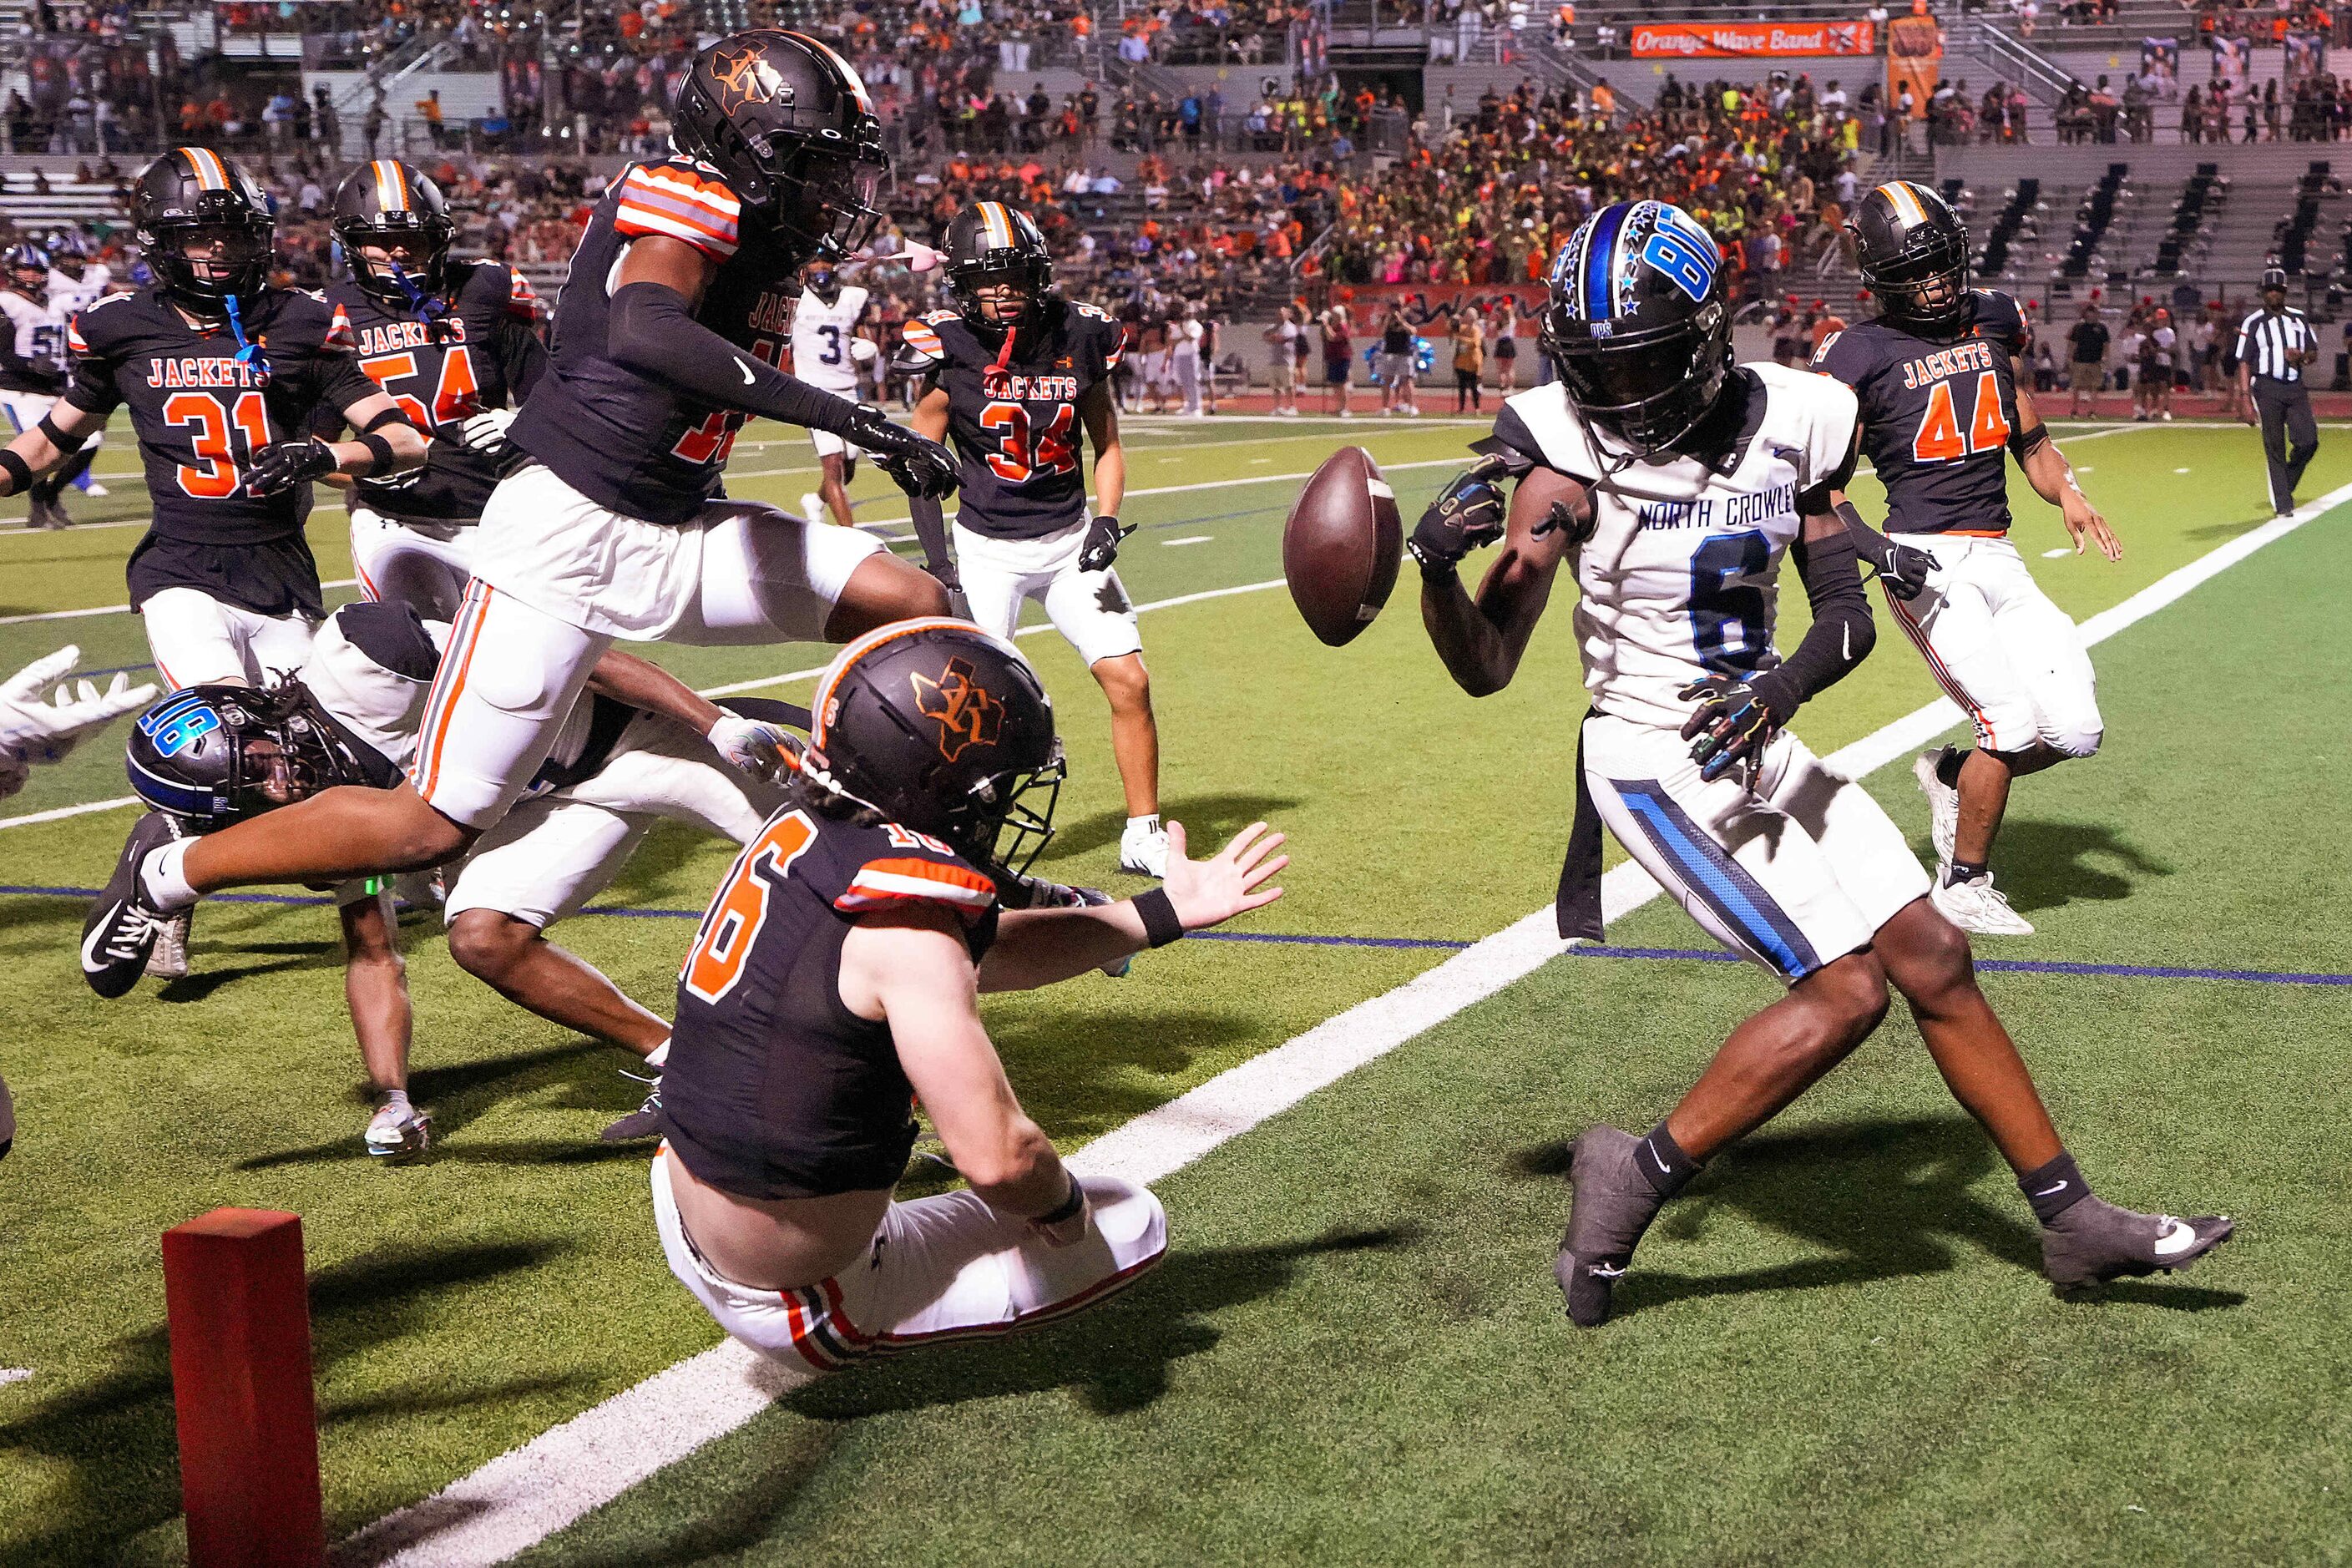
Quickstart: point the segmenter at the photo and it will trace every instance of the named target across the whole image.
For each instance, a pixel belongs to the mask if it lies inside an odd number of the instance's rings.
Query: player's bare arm
[[[1493,477],[1479,478],[1481,464],[1450,485],[1414,529],[1411,550],[1423,567],[1423,618],[1437,653],[1456,683],[1475,697],[1500,691],[1512,679],[1548,603],[1553,580],[1578,528],[1589,527],[1593,509],[1583,487],[1549,470],[1535,469],[1518,482],[1499,531],[1492,518],[1500,506]],[[1493,541],[1499,534],[1505,546],[1473,598],[1458,576],[1458,562],[1467,550]],[[1563,528],[1561,512],[1574,524]]]
[[[343,416],[354,430],[377,433],[393,454],[390,467],[376,468],[378,454],[363,438],[325,443],[335,457],[334,475],[344,477],[379,477],[413,468],[424,460],[429,437],[406,419],[391,395],[378,391],[342,408]]]
[[[61,398],[47,417],[7,444],[0,462],[0,495],[19,494],[36,479],[56,468],[79,450],[84,439],[102,429],[109,416],[79,407],[67,398]]]
[[[2021,421],[2012,444],[2021,468],[2040,496],[2061,510],[2062,520],[2079,556],[2093,543],[2112,562],[2121,560],[2121,545],[2105,520],[2082,491],[2072,467],[2038,413],[2021,367],[2015,395]]]
[[[1102,968],[1173,936],[1166,928],[1156,930],[1142,903],[1155,895],[1148,892],[1139,899],[1094,906],[1007,910],[1001,915],[998,936],[979,968],[979,990],[991,993],[1037,988]],[[1173,820],[1167,824],[1170,851],[1167,874],[1160,892],[1179,933],[1204,930],[1279,900],[1284,889],[1267,884],[1289,864],[1289,856],[1278,853],[1286,837],[1259,821],[1240,831],[1219,853],[1199,862],[1186,858],[1184,828]]]
[[[909,427],[929,439],[944,442],[949,427],[950,414],[950,396],[945,388],[935,385],[926,392],[910,415],[908,420]]]
[[[1094,510],[1097,516],[1117,516],[1123,506],[1126,480],[1124,448],[1119,431],[1117,407],[1108,381],[1098,381],[1089,385],[1077,403],[1077,412],[1096,457],[1094,470]]]
[[[772,775],[779,763],[778,749],[790,739],[776,726],[731,713],[700,695],[659,665],[617,649],[607,649],[589,677],[589,689],[620,702],[671,719],[709,740],[732,765],[763,778]]]

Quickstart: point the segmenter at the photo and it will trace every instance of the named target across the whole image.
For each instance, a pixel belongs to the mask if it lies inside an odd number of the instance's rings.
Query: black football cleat
[[[1613,1284],[1624,1272],[1634,1248],[1664,1202],[1634,1163],[1640,1140],[1612,1125],[1590,1128],[1571,1146],[1572,1211],[1555,1261],[1555,1276],[1566,1298],[1568,1316],[1580,1327],[1597,1327],[1609,1318]]]
[[[117,866],[85,922],[80,953],[85,982],[100,996],[110,999],[126,994],[139,981],[163,929],[173,918],[148,903],[140,879],[140,868],[148,853],[175,838],[171,820],[161,813],[149,813],[135,825],[118,858]]]
[[[658,1079],[651,1079],[653,1087],[638,1109],[613,1121],[601,1131],[600,1140],[608,1142],[625,1142],[660,1136],[662,1131],[660,1120],[662,1106]],[[624,1074],[629,1077],[639,1076],[635,1074]]]
[[[2120,1279],[2182,1269],[2231,1237],[2235,1226],[2230,1217],[2210,1215],[2185,1218],[2126,1210],[2089,1194],[2069,1206],[2042,1230],[2043,1272],[2062,1290]]]

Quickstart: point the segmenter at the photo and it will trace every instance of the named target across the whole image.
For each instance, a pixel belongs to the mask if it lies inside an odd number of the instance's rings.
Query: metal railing
[[[1991,63],[2003,79],[2017,81],[2030,94],[2047,103],[2055,103],[2077,84],[2075,78],[2033,47],[2015,37],[1984,16],[1971,14],[1953,18],[1945,30],[1948,52],[1972,54]]]

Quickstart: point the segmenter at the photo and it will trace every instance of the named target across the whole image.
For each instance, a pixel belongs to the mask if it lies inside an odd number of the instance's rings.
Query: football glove
[[[1504,537],[1509,507],[1497,481],[1507,472],[1503,459],[1484,456],[1448,484],[1422,516],[1406,544],[1425,574],[1441,575],[1453,573],[1471,550],[1493,543]]]
[[[126,675],[119,673],[103,693],[90,679],[59,685],[53,702],[44,697],[47,683],[73,668],[79,656],[79,647],[70,645],[31,664],[0,684],[0,797],[21,789],[33,765],[57,763],[68,755],[79,740],[120,716],[142,709],[156,697],[159,689],[151,682],[131,688]]]
[[[957,488],[957,467],[953,455],[943,446],[887,419],[880,409],[871,405],[859,405],[851,428],[845,437],[851,444],[874,455],[877,465],[908,495],[943,498]]]
[[[1900,600],[1907,603],[1916,598],[1926,588],[1929,575],[1941,567],[1937,558],[1928,551],[1890,540],[1885,560],[1878,563],[1881,577],[1888,592]]]
[[[925,561],[923,570],[931,576],[951,595],[962,592],[960,577],[955,563],[950,558],[936,561]]]
[[[1769,687],[1761,691],[1753,684],[1719,676],[1711,676],[1686,685],[1676,694],[1680,700],[1699,704],[1681,728],[1681,737],[1694,742],[1689,752],[1705,782],[1714,782],[1738,765],[1759,766],[1763,752],[1794,711],[1792,702],[1786,712]]]
[[[488,409],[478,413],[464,421],[460,426],[460,443],[470,451],[497,455],[509,446],[507,433],[519,410],[513,409]]]
[[[786,752],[797,756],[799,739],[780,727],[722,710],[705,734],[724,759],[740,771],[762,781],[773,780],[780,767],[790,766]]]
[[[1114,563],[1120,542],[1136,530],[1131,526],[1122,526],[1114,515],[1096,515],[1090,521],[1078,559],[1079,569],[1084,573],[1108,570]]]
[[[314,437],[270,444],[256,455],[247,471],[246,489],[251,496],[263,497],[281,492],[305,482],[313,481],[336,471],[339,463],[331,447]]]

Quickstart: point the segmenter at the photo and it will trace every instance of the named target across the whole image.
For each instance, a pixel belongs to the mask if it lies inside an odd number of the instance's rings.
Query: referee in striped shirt
[[[2316,336],[2302,312],[2286,307],[2287,278],[2281,268],[2265,270],[2260,287],[2262,308],[2243,318],[2236,341],[2241,416],[2262,428],[2274,512],[2283,516],[2294,509],[2294,492],[2317,447],[2317,432],[2305,381],[2305,368],[2316,353]]]

